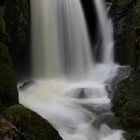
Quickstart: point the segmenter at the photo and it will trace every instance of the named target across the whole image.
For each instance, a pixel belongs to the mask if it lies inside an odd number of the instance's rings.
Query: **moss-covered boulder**
[[[49,123],[34,112],[33,112],[21,105],[17,104],[17,105],[12,106],[7,109],[5,113],[5,117],[13,123],[21,133],[24,136],[25,140],[62,140],[58,133]]]
[[[0,43],[0,107],[1,109],[18,103],[18,94],[16,84],[15,76],[14,74],[12,65],[10,57],[8,51],[7,47],[3,44]]]

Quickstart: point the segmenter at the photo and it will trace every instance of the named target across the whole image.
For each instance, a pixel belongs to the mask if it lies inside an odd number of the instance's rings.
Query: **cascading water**
[[[98,17],[99,25],[100,30],[102,38],[102,51],[101,56],[103,64],[104,63],[112,63],[114,62],[114,58],[113,45],[114,45],[113,42],[114,44],[113,39],[113,26],[112,28],[111,18],[110,20],[107,16],[107,12],[104,5],[105,5],[103,0],[94,0],[95,2],[93,3],[95,3]]]
[[[103,38],[104,47],[109,47],[102,50],[102,55],[105,60],[102,64],[98,64],[92,60],[92,55],[91,55],[89,39],[81,5],[79,0],[31,0],[32,34],[32,67],[33,79],[36,79],[34,83],[25,89],[21,87],[19,93],[20,103],[35,111],[50,122],[58,131],[64,140],[122,140],[122,132],[119,130],[113,130],[105,124],[101,124],[97,127],[95,124],[99,117],[110,111],[110,100],[108,97],[106,81],[116,76],[117,66],[113,61],[113,44],[112,46],[113,39],[111,30],[108,30],[107,35],[111,36],[107,38],[105,35],[106,27],[101,24],[107,24],[108,20],[104,10],[105,9],[101,0],[94,0],[97,9],[101,31]]]
[[[71,76],[77,78],[81,78],[90,70],[93,65],[91,52],[90,49],[89,37],[88,36],[81,6],[79,0],[52,0],[54,1],[48,0],[41,0],[41,2],[37,0],[33,0],[31,3],[33,16],[32,17],[32,28],[33,32],[32,37],[32,42],[33,50],[32,48],[33,60],[33,74],[36,78],[37,75],[39,78],[46,77],[54,78],[62,76]]]

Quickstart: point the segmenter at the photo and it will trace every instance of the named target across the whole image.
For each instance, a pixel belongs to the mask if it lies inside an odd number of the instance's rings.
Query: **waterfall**
[[[98,63],[94,61],[91,52],[91,47],[87,30],[86,23],[80,0],[31,0],[32,37],[32,76],[35,81],[26,88],[22,88],[25,84],[21,85],[19,89],[19,97],[20,103],[33,110],[51,123],[58,131],[64,140],[122,140],[122,131],[113,129],[107,122],[99,120],[104,116],[109,117],[105,115],[110,113],[110,100],[108,96],[108,91],[111,87],[110,82],[117,74],[117,70],[118,66],[113,62],[113,39],[111,23],[107,17],[103,0],[94,0],[98,16],[99,27],[103,42],[102,51],[102,63]]]
[[[109,19],[109,17],[107,15],[107,9],[106,11],[104,4],[105,6],[104,0],[94,0],[94,1],[96,8],[98,17],[99,27],[101,33],[102,39],[102,48],[101,59],[103,63],[113,63],[114,59],[113,44],[114,46],[113,37],[113,29],[111,19]]]
[[[48,0],[42,0],[40,1],[36,0],[32,0],[31,3],[33,16],[32,14],[32,47],[33,75],[35,76],[51,78],[63,76],[70,76],[74,78],[82,78],[91,68],[93,64],[91,51],[90,50],[90,44],[82,9],[79,0],[52,0],[54,1]]]

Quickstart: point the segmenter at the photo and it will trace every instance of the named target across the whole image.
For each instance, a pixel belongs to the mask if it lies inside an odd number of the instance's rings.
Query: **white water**
[[[102,62],[105,63],[113,63],[114,61],[114,54],[113,47],[114,43],[113,38],[113,29],[111,19],[109,19],[109,17],[107,15],[107,9],[106,11],[104,4],[105,6],[105,4],[104,0],[93,0],[96,2],[94,2],[96,6],[97,14],[99,23],[99,27],[101,32],[102,40],[102,54],[101,52]]]
[[[110,99],[108,98],[108,94],[106,90],[106,81],[116,76],[118,66],[113,61],[113,46],[111,45],[114,40],[109,37],[104,40],[106,51],[102,49],[102,54],[105,59],[102,64],[98,64],[93,61],[90,49],[90,45],[84,17],[80,2],[79,0],[31,0],[32,18],[32,64],[33,78],[36,78],[35,83],[21,91],[20,89],[19,99],[20,97],[20,103],[33,110],[49,121],[58,131],[64,140],[122,140],[122,131],[110,129],[106,124],[102,124],[98,129],[93,124],[99,115],[103,113],[101,110],[110,105]],[[101,33],[104,37],[105,29],[102,24],[107,24],[107,18],[105,12],[101,10],[104,6],[101,0],[99,4],[97,0],[95,2],[99,18],[103,18],[103,22],[99,21],[102,28]],[[112,37],[111,29],[110,29],[107,34]],[[113,62],[111,63],[105,63],[107,62]]]
[[[80,78],[85,77],[85,72],[89,71],[93,65],[91,52],[90,47],[89,38],[88,36],[82,9],[79,0],[40,0],[42,1],[34,0],[31,1],[32,15],[32,32],[33,30],[32,38],[32,42],[33,50],[32,48],[33,68],[33,76],[38,78],[47,77],[53,78],[60,77],[60,75],[65,76],[71,76],[79,79]]]

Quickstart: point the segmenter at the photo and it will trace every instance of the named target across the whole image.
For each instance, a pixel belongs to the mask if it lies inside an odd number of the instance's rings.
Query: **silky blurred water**
[[[78,0],[31,0],[31,9],[32,31],[32,78],[34,81],[31,85],[25,88],[20,88],[19,93],[19,97],[20,103],[36,112],[51,123],[58,131],[64,140],[122,140],[122,130],[113,130],[106,124],[101,124],[99,128],[95,127],[93,124],[96,119],[105,111],[103,110],[110,111],[110,100],[108,96],[107,86],[111,86],[107,81],[112,79],[117,75],[118,65],[114,63],[112,26],[106,14],[105,5],[103,0],[93,0],[96,6],[96,10],[98,14],[99,26],[103,40],[102,53],[102,63],[98,63],[93,60],[86,23],[80,1]]]

